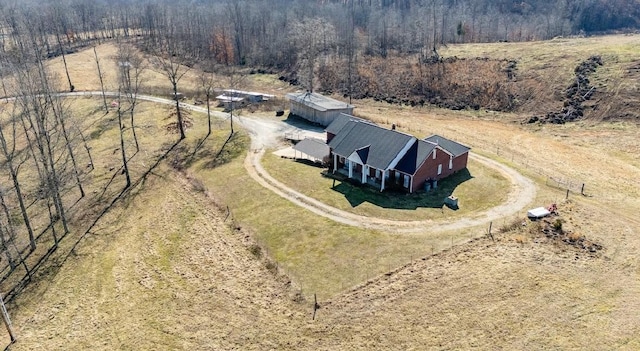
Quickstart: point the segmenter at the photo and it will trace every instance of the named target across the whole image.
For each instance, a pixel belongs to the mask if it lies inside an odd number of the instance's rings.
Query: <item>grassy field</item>
[[[203,132],[203,116],[194,114],[195,125],[183,147],[175,149],[127,201],[118,203],[70,254],[74,240],[65,241],[49,269],[8,305],[19,339],[12,350],[99,349],[252,349],[319,350],[421,349],[524,349],[637,350],[640,344],[640,265],[637,259],[640,199],[640,132],[636,121],[586,121],[564,126],[521,125],[521,115],[474,111],[451,112],[428,107],[412,108],[365,100],[356,102],[358,114],[416,135],[439,134],[472,146],[475,152],[509,164],[537,181],[539,191],[534,206],[557,202],[565,227],[605,247],[599,254],[591,254],[561,243],[541,239],[519,225],[524,214],[494,223],[494,240],[485,237],[486,228],[472,228],[464,232],[396,234],[361,229],[337,224],[291,204],[252,181],[243,167],[248,138],[242,131],[221,150],[229,127],[223,123],[198,152],[192,151]],[[620,68],[633,61],[638,35],[597,38],[563,39],[539,43],[450,46],[445,55],[522,57],[521,74],[536,77],[555,77],[548,86],[563,86],[585,53],[620,58]],[[101,156],[96,179],[104,182],[108,168],[118,165],[113,152],[117,130],[90,113],[100,105],[97,100],[77,99],[73,108],[86,114],[87,131]],[[176,139],[162,129],[167,110],[144,104],[139,122],[145,135],[144,148],[135,161],[138,176],[163,149],[158,139],[169,141]],[[303,166],[268,156],[264,165],[313,173]],[[572,192],[567,202],[562,184],[586,184],[586,197]],[[311,318],[314,292],[321,306],[314,322]],[[616,83],[628,94],[634,82],[625,80]],[[66,59],[90,60],[90,50]],[[496,230],[513,224],[520,229],[499,234]],[[349,207],[335,193],[321,195]],[[74,228],[78,237],[87,223],[79,222]],[[539,59],[527,62],[528,52]],[[180,161],[192,154],[191,162]]]
[[[421,192],[413,194],[394,194],[382,193],[372,188],[355,186],[350,183],[337,181],[334,188],[333,180],[320,174],[323,169],[309,164],[281,158],[268,152],[262,160],[265,169],[274,177],[288,186],[336,208],[364,216],[406,221],[438,219],[446,218],[454,220],[500,204],[506,199],[510,184],[502,175],[473,160],[469,161],[468,172],[461,172],[440,182],[436,190],[429,192]],[[452,210],[444,205],[444,199],[451,194],[459,198],[460,209]]]
[[[523,82],[533,98],[524,103],[518,112],[526,114],[538,114],[556,110],[562,106],[562,92],[574,79],[574,67],[591,56],[601,56],[604,63],[590,78],[592,84],[596,86],[598,92],[593,98],[598,108],[592,111],[586,110],[591,119],[600,119],[605,118],[616,119],[622,116],[640,118],[637,112],[639,105],[634,102],[640,87],[637,83],[639,76],[632,68],[640,64],[640,59],[637,54],[640,49],[640,34],[633,35],[616,35],[581,38],[558,38],[548,41],[524,43],[457,44],[449,45],[441,50],[441,55],[472,58],[481,57],[516,60],[518,69],[516,73],[517,80]]]
[[[260,244],[301,287],[304,295],[309,299],[314,292],[325,297],[334,296],[344,289],[358,284],[393,268],[451,246],[452,241],[468,240],[471,236],[482,234],[481,230],[458,233],[443,233],[436,235],[399,235],[342,225],[302,209],[255,183],[246,173],[242,159],[237,159],[232,162],[213,169],[208,168],[199,163],[193,165],[191,171],[202,181],[215,197],[217,202],[229,205],[234,221],[252,233]]]
[[[93,50],[88,49],[66,56],[70,77],[76,91],[100,91],[101,87]],[[161,69],[153,64],[153,60],[141,53],[137,53],[144,58],[141,80],[141,92],[146,93],[165,96],[172,95],[170,82]],[[103,75],[105,90],[110,91],[117,91],[118,83],[117,46],[111,42],[96,47]],[[277,79],[275,75],[254,74],[250,75],[241,72],[237,75],[242,76],[240,89],[252,91],[257,90],[271,94],[281,94],[289,85]],[[183,68],[187,71],[179,83],[178,88],[190,99],[197,95],[204,96],[200,92],[202,85],[201,80],[202,72],[198,70]],[[68,90],[68,84],[64,69],[62,58],[58,57],[49,61],[48,66],[56,74],[58,87],[62,90]],[[214,75],[215,88],[228,89],[229,80],[223,74]]]

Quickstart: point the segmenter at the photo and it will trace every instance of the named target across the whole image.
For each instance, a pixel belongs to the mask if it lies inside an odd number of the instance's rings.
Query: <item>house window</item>
[[[395,176],[395,180],[396,184],[399,183],[400,175],[400,173],[396,172],[394,172]]]
[[[438,170],[437,174],[440,175],[442,174],[442,164],[439,164],[438,166]]]
[[[449,164],[449,169],[451,170],[453,167],[453,157],[450,157]]]
[[[376,169],[375,174],[376,179],[380,179],[381,178],[381,174],[380,170]]]
[[[436,149],[433,149],[433,158],[435,161],[436,157]]]
[[[405,188],[409,188],[410,176],[406,175],[404,175],[404,181],[403,185]]]

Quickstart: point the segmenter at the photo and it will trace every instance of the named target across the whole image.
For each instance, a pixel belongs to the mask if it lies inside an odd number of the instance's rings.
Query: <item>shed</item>
[[[250,103],[258,103],[269,100],[274,98],[274,95],[265,94],[258,92],[242,91],[240,90],[230,89],[223,90],[221,95],[216,96],[216,98],[225,108],[230,109],[232,102],[234,106],[240,107]]]
[[[330,124],[343,113],[352,114],[354,106],[341,101],[330,98],[317,93],[312,93],[305,92],[301,93],[290,93],[285,96],[290,102],[290,110],[291,114],[298,116],[311,122],[319,124],[326,127]]]

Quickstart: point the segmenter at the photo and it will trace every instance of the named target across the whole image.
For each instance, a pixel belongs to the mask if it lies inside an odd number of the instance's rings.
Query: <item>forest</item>
[[[69,0],[65,1],[1,2],[3,33],[0,48],[6,62],[19,57],[26,48],[21,36],[29,31],[29,45],[41,45],[34,54],[49,58],[113,38],[131,39],[146,53],[176,58],[183,64],[207,70],[219,70],[225,67],[242,67],[281,75],[281,79],[311,91],[317,90],[357,98],[370,97],[394,103],[421,105],[428,103],[447,108],[484,108],[503,111],[513,110],[530,94],[512,84],[517,63],[505,61],[442,61],[437,48],[453,43],[517,42],[635,30],[640,26],[640,2],[636,0],[603,1],[599,0],[565,1],[462,1],[456,0],[306,1],[119,1],[115,2]],[[454,77],[447,75],[446,71],[460,72]],[[478,72],[486,77],[477,80]]]

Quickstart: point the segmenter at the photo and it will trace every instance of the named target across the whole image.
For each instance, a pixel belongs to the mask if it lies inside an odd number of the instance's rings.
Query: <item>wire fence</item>
[[[545,185],[555,188],[564,190],[568,190],[571,192],[586,195],[585,191],[588,190],[592,191],[596,189],[587,189],[587,184],[585,180],[573,178],[566,176],[552,173],[547,169],[542,168],[531,162],[526,153],[505,148],[498,145],[495,145],[494,149],[489,151],[495,150],[495,155],[504,160],[534,173],[538,176],[545,179]]]

